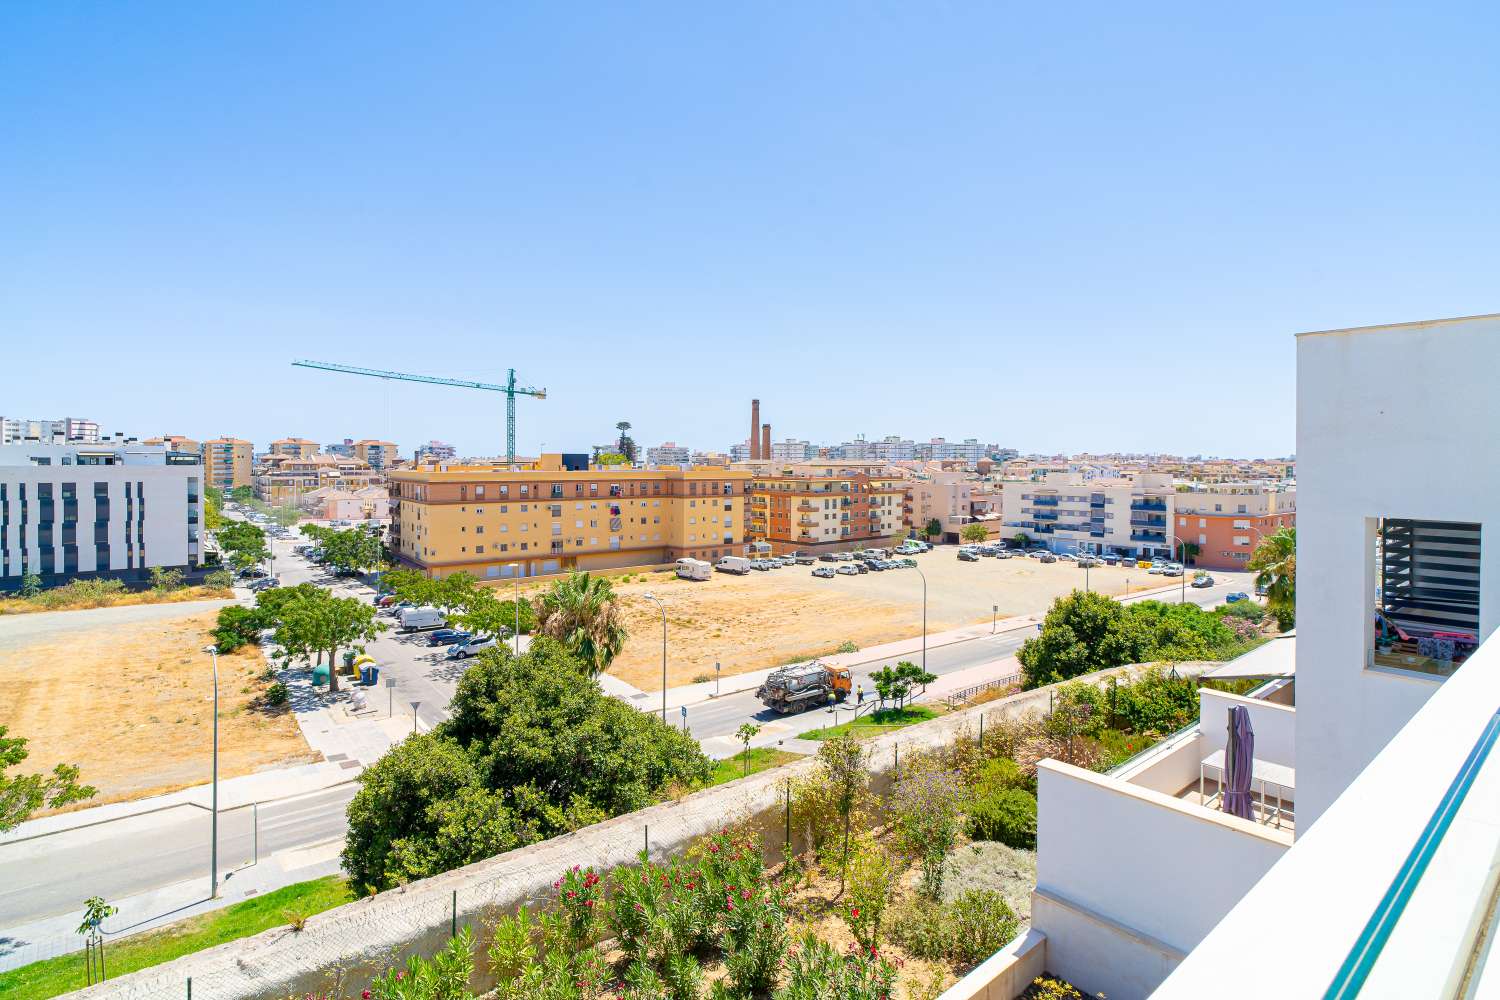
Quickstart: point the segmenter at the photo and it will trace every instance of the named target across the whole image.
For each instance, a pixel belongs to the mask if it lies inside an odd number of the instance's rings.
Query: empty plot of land
[[[173,619],[122,622],[114,612],[94,619],[95,612],[65,612],[78,616],[76,628],[49,629],[8,645],[0,662],[0,724],[9,728],[9,736],[27,738],[29,754],[20,771],[43,772],[62,762],[80,765],[82,780],[99,790],[91,804],[138,798],[209,781],[211,760],[213,683],[210,658],[204,651],[216,613],[202,611]],[[253,701],[263,690],[264,659],[257,647],[219,658],[220,706],[220,778],[320,759],[306,744],[290,711],[264,712]]]
[[[668,680],[673,686],[711,675],[717,660],[726,676],[834,651],[844,641],[863,647],[919,635],[922,627],[922,578],[911,568],[828,579],[811,577],[809,567],[797,566],[742,576],[717,573],[708,582],[681,581],[669,573],[653,574],[645,580],[616,585],[625,602],[629,641],[609,672],[641,688],[659,687],[661,674],[661,621],[657,606],[641,596],[651,590],[666,604],[668,623]],[[927,580],[928,631],[938,631],[989,620],[996,606],[1000,618],[1044,612],[1056,597],[1084,587],[1086,571],[1068,560],[1046,565],[1032,559],[958,561],[951,547],[916,557]],[[1086,572],[1091,589],[1114,595],[1162,586],[1168,581],[1135,568],[1099,567]]]

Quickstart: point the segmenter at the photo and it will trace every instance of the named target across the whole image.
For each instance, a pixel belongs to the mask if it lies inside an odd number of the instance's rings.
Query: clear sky
[[[1028,451],[1139,450],[1271,456],[1294,450],[1294,332],[1500,310],[1500,4],[1332,4],[680,3],[11,3],[0,12],[0,414],[92,417],[125,433],[336,438],[393,435],[404,450],[435,436],[469,453],[496,453],[504,436],[499,396],[385,383],[290,368],[293,357],[494,381],[511,365],[551,397],[519,401],[519,449],[584,450],[630,419],[638,441],[724,448],[747,433],[749,398],[759,396],[776,437],[975,436]]]

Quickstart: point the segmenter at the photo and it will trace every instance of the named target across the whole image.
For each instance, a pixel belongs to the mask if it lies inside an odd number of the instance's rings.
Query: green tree
[[[215,536],[220,549],[228,558],[229,563],[237,569],[243,570],[254,566],[270,557],[270,553],[264,532],[257,526],[244,521],[236,521],[226,525]]]
[[[537,631],[558,640],[585,665],[591,677],[603,672],[623,647],[627,634],[622,621],[618,600],[609,581],[586,573],[575,572],[556,582],[542,597],[537,612]]]
[[[1024,532],[1019,532],[1012,537],[1016,547],[1023,549],[1029,547],[1031,540],[1029,536]]]
[[[1272,535],[1263,537],[1247,564],[1247,568],[1257,573],[1256,587],[1265,591],[1268,608],[1277,615],[1279,621],[1291,621],[1295,616],[1296,528],[1280,528]]]
[[[231,488],[228,494],[230,499],[239,504],[247,504],[251,503],[256,499],[252,488],[247,485],[242,485]]]
[[[310,658],[326,653],[329,667],[330,693],[338,692],[337,669],[337,656],[340,650],[350,647],[362,652],[364,642],[374,639],[386,627],[375,619],[375,607],[356,598],[338,598],[319,588],[314,588],[315,593],[305,593],[293,599],[282,608],[275,639],[289,655]]]
[[[501,600],[485,588],[477,588],[475,593],[466,605],[449,616],[455,625],[478,634],[498,637],[515,634],[519,625],[519,632],[524,635],[533,632],[536,626],[536,614],[531,604],[526,598]]]
[[[942,522],[937,518],[932,518],[927,523],[923,530],[924,535],[930,540],[939,538],[943,533]]]
[[[850,733],[846,732],[822,743],[818,752],[818,779],[828,787],[834,809],[842,822],[843,838],[840,860],[840,881],[838,895],[842,895],[848,868],[851,820],[854,810],[870,781],[869,758],[858,741]]]
[[[632,426],[629,421],[621,421],[615,425],[619,435],[617,443],[617,451],[630,463],[634,463],[638,457],[637,445],[628,433]]]
[[[870,676],[883,705],[888,700],[894,701],[898,710],[904,708],[906,700],[915,686],[920,685],[924,687],[937,679],[935,674],[930,673],[911,661],[900,661],[894,667],[886,666]]]
[[[749,776],[750,756],[750,743],[761,730],[761,726],[751,723],[743,723],[738,728],[735,734],[737,740],[744,745],[744,762],[745,776]]]
[[[158,594],[166,594],[181,589],[183,585],[183,574],[180,570],[156,566],[149,569],[150,588]]]
[[[24,821],[40,808],[57,808],[90,798],[97,792],[94,787],[78,784],[79,769],[75,765],[57,764],[49,775],[37,774],[7,774],[29,756],[24,738],[7,738],[7,727],[0,725],[0,834],[9,831]]]
[[[1040,634],[1024,642],[1018,654],[1022,667],[1023,686],[1028,689],[1132,661],[1141,644],[1132,634],[1124,605],[1100,593],[1076,591],[1056,599],[1044,620]]]
[[[975,521],[964,526],[960,536],[963,541],[973,543],[983,543],[988,537],[988,529],[982,524]]]
[[[220,654],[227,654],[247,644],[257,643],[267,617],[258,609],[236,604],[232,604],[220,609],[214,631],[215,647]]]
[[[217,531],[226,523],[222,512],[224,500],[223,491],[212,487],[204,489],[202,502],[203,510],[203,527],[212,532]]]
[[[1178,561],[1186,565],[1201,552],[1201,548],[1198,543],[1182,540],[1178,540],[1176,546],[1176,556]]]
[[[712,768],[695,741],[651,715],[605,695],[562,644],[540,635],[521,658],[503,648],[485,651],[462,676],[451,704],[452,717],[427,735],[411,737],[365,772],[350,811],[344,866],[359,885],[382,889],[648,805],[670,785],[687,787],[707,780]]]
[[[326,561],[340,572],[367,572],[381,566],[384,556],[384,547],[378,535],[362,526],[340,531],[320,527],[315,534],[307,532],[304,525],[303,532],[319,539]]]
[[[34,572],[25,572],[22,576],[19,592],[20,596],[27,599],[35,597],[42,591],[41,577]]]

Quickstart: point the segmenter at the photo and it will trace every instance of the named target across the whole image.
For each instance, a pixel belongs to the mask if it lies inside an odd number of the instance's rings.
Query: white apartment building
[[[432,440],[417,448],[415,458],[418,463],[433,462],[450,462],[455,461],[457,452],[454,446],[437,440]],[[351,447],[350,456],[353,452]]]
[[[59,419],[35,419],[0,417],[0,445],[18,444],[28,442],[48,444],[77,442],[86,443],[97,443],[101,437],[98,422],[81,418],[68,417]]]
[[[773,442],[771,459],[775,461],[790,462],[803,462],[817,457],[817,448],[807,441],[789,438],[780,442]]]
[[[109,577],[132,581],[147,580],[151,566],[193,570],[200,561],[201,492],[203,468],[196,456],[168,452],[164,447],[127,444],[31,445],[0,446],[0,590],[18,590],[25,575],[36,574],[46,586],[77,577]]]
[[[676,465],[683,466],[688,465],[690,461],[690,448],[669,441],[657,446],[648,448],[646,452],[646,462],[648,466]]]
[[[1103,775],[1047,760],[1038,769],[1038,855],[1031,930],[988,963],[990,976],[1008,962],[1017,979],[1042,968],[1112,1000],[1217,997],[1483,997],[1500,995],[1500,963],[1489,965],[1500,920],[1500,692],[1500,548],[1490,536],[1500,529],[1500,403],[1489,385],[1500,364],[1500,315],[1304,334],[1298,338],[1299,545],[1296,631],[1212,671],[1217,676],[1265,679],[1248,697],[1201,689],[1199,721]],[[1217,790],[1231,711],[1241,710],[1253,730],[1251,818],[1227,815]]]
[[[1174,489],[1170,475],[1147,473],[1124,479],[1087,478],[1078,472],[1048,472],[1037,482],[1006,482],[1002,484],[1003,537],[1008,540],[1019,534],[1058,553],[1122,554],[1140,558],[1171,555],[1175,539],[1173,523]]]

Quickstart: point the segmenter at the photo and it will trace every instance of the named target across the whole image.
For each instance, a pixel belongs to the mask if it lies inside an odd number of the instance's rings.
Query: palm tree
[[[1282,528],[1272,535],[1263,537],[1247,564],[1248,569],[1257,571],[1256,586],[1266,592],[1268,606],[1272,611],[1295,612],[1296,528]]]
[[[620,652],[627,636],[620,614],[618,600],[608,579],[574,571],[565,579],[557,581],[541,599],[537,611],[537,631],[560,642],[586,665],[591,677],[600,674]]]

